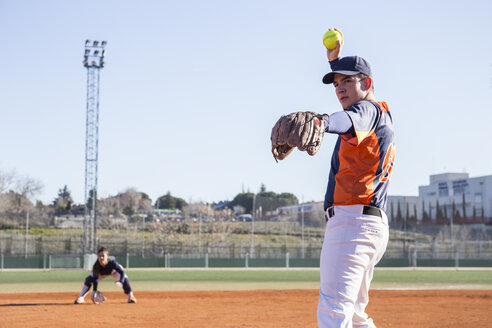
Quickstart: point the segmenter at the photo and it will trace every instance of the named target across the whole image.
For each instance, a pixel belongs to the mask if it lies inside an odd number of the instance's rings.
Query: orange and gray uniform
[[[368,205],[385,210],[388,185],[391,175],[395,158],[394,133],[391,114],[386,102],[373,102],[364,100],[355,104],[343,112],[348,114],[353,127],[346,133],[339,135],[332,157],[330,174],[324,204],[325,210],[333,206],[350,205]]]
[[[382,257],[386,249],[389,237],[388,220],[384,211],[388,184],[391,176],[395,154],[393,142],[394,135],[391,115],[385,102],[360,101],[348,109],[330,115],[327,132],[340,134],[332,157],[330,176],[324,203],[328,220],[320,257],[320,290],[317,314],[319,328],[342,327],[358,327],[375,328],[374,324],[365,311],[369,298],[369,289],[375,266]]]

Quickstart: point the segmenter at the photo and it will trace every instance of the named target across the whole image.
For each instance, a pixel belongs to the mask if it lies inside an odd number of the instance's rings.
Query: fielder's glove
[[[93,291],[91,297],[93,303],[98,304],[102,304],[107,299],[103,294],[102,292],[97,291]]]
[[[271,135],[272,149],[272,153],[276,161],[285,159],[292,151],[296,147],[301,151],[307,151],[309,155],[313,156],[317,153],[321,145],[325,130],[325,123],[323,115],[308,111],[306,112],[297,112],[282,116],[273,127]]]

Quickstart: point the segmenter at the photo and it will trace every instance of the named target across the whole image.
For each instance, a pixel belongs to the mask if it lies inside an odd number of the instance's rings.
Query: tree
[[[409,205],[407,201],[406,205],[405,214],[405,218],[408,222],[410,218],[409,213]]]
[[[466,205],[465,192],[463,192],[462,197],[462,208],[463,218],[466,218],[467,214],[466,216]]]
[[[211,205],[212,204],[201,202],[189,202],[191,203],[187,203],[187,205],[183,207],[182,213],[186,219],[194,218],[198,218],[202,215],[202,218],[206,218],[208,220],[209,216],[213,216],[214,215],[214,211]]]
[[[236,195],[234,199],[230,202],[228,206],[232,209],[237,206],[241,206],[245,209],[245,213],[252,213],[253,209],[253,202],[255,211],[261,207],[263,212],[268,211],[273,211],[280,207],[299,204],[297,197],[291,193],[280,193],[278,194],[274,192],[264,190],[255,195],[255,194],[249,192]],[[263,185],[261,190],[263,190],[264,185]]]
[[[436,219],[441,219],[443,216],[441,210],[440,203],[439,205],[439,200],[436,199]]]
[[[101,212],[117,216],[122,213],[126,215],[132,215],[136,212],[147,213],[152,211],[152,204],[151,200],[147,194],[142,192],[138,192],[135,188],[129,188],[124,191],[119,193],[115,196],[111,196],[98,201],[98,204],[101,208]],[[126,214],[131,212],[131,214]]]
[[[255,207],[258,209],[261,207],[262,211],[273,211],[280,207],[300,204],[296,196],[290,193],[283,193],[277,194],[273,192],[262,192],[256,195]]]
[[[2,219],[0,223],[0,227],[17,227],[25,221],[26,213],[33,214],[31,223],[40,224],[44,224],[48,223],[46,211],[44,207],[35,207],[31,199],[42,190],[42,186],[41,182],[28,176],[22,176],[17,174],[15,170],[5,171],[0,171],[0,215]]]
[[[66,184],[62,189],[59,189],[57,197],[53,200],[52,205],[55,211],[55,215],[61,215],[70,213],[73,202],[70,192]]]
[[[423,220],[427,220],[429,219],[428,214],[425,209],[425,203],[423,199],[422,202],[422,216]]]
[[[0,194],[3,196],[0,202],[0,211],[7,212],[14,215],[24,213],[32,209],[33,205],[30,199],[36,195],[42,190],[43,186],[41,182],[28,176],[21,176],[17,174],[15,170],[10,170],[12,171],[4,172],[0,171]]]
[[[59,189],[58,196],[59,197],[66,199],[70,198],[71,197],[70,192],[68,189],[67,184],[66,186],[65,184],[63,189]]]
[[[245,213],[252,213],[253,202],[254,194],[250,192],[246,192],[248,193],[240,193],[237,195],[235,197],[229,204],[230,209],[234,209],[234,207],[238,205],[244,207],[245,211]]]
[[[274,192],[263,191],[261,192],[256,195],[257,197],[272,198],[276,198],[279,196]]]
[[[15,187],[16,192],[24,197],[29,198],[33,197],[39,193],[42,190],[43,186],[41,182],[33,178],[26,176],[24,177],[19,177],[16,182],[16,189]]]
[[[188,205],[186,201],[184,199],[172,196],[170,192],[168,190],[168,193],[158,198],[155,203],[155,207],[159,209],[176,209],[183,210],[184,207]]]
[[[130,205],[126,205],[122,212],[122,213],[128,216],[132,216],[135,212],[135,209]]]
[[[287,204],[285,205],[295,205],[299,204],[299,202],[297,198],[294,194],[290,193],[282,193],[277,196],[277,197],[282,200]]]
[[[119,208],[124,208],[128,206],[134,207],[135,211],[144,212],[148,212],[152,210],[151,201],[147,194],[138,191],[134,188],[129,188],[116,196],[119,202]]]
[[[400,201],[398,201],[397,206],[397,213],[396,217],[397,221],[401,221],[403,218],[402,219],[402,214],[400,205]]]
[[[4,172],[0,172],[0,193],[2,194],[14,188],[15,182],[17,178],[17,175],[14,169],[10,171]]]

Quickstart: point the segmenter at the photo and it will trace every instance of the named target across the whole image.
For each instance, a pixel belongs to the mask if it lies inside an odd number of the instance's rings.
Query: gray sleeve
[[[349,114],[344,111],[340,111],[332,114],[328,116],[324,116],[325,124],[326,128],[325,129],[326,132],[331,133],[340,134],[344,134],[350,132],[353,128],[353,124],[351,120]]]

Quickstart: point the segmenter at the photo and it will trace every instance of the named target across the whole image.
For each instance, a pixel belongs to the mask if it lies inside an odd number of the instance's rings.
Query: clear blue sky
[[[370,61],[374,74],[377,100],[387,100],[392,111],[396,130],[397,159],[390,191],[391,195],[417,195],[419,185],[427,184],[429,174],[467,171],[473,176],[492,175],[492,153],[489,140],[492,117],[489,101],[492,95],[492,2],[487,0],[453,1],[291,1],[287,0],[131,1],[34,1],[0,0],[0,107],[2,116],[0,134],[0,169],[16,171],[42,181],[45,189],[36,197],[46,203],[54,199],[58,190],[67,184],[76,202],[84,201],[86,70],[82,64],[85,39],[107,40],[107,65],[101,72],[99,157],[99,195],[103,197],[123,191],[129,187],[148,193],[153,200],[168,191],[187,200],[208,202],[230,199],[243,190],[258,191],[262,183],[274,192],[291,192],[306,201],[323,199],[335,137],[327,134],[319,153],[314,158],[297,151],[277,165],[270,152],[270,132],[279,115],[301,110],[329,113],[341,110],[332,87],[321,84],[321,77],[329,70],[321,35],[330,27],[340,28],[346,37],[342,55],[359,55]]]

